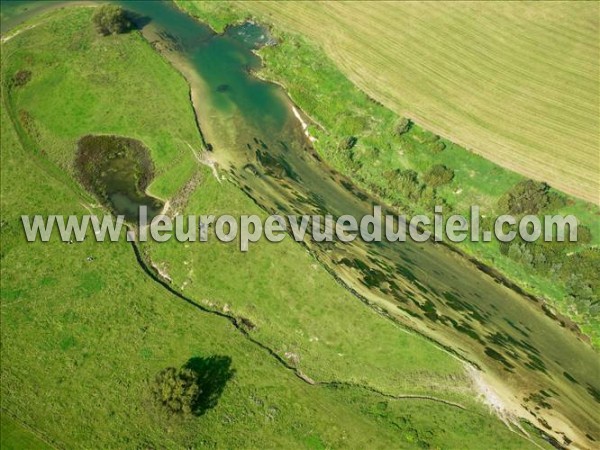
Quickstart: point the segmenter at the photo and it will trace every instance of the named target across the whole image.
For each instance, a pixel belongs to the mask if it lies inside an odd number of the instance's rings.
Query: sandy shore
[[[294,115],[300,122],[304,133],[311,143],[315,142],[317,140],[315,137],[311,136],[308,130],[308,125],[303,119],[300,113],[296,107],[292,106],[293,111]]]

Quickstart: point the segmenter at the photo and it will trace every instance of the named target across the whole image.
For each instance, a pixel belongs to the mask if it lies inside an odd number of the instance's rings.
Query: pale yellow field
[[[349,78],[370,95],[397,112],[497,163],[532,178],[546,181],[557,189],[599,204],[600,153],[599,130],[599,62],[600,58],[599,31],[600,4],[596,2],[292,2],[237,2],[239,7],[281,25],[286,29],[302,33],[321,45]]]

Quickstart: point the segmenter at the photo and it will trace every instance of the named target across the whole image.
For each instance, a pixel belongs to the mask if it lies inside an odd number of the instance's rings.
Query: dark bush
[[[515,215],[524,214],[535,214],[545,209],[548,205],[550,200],[549,191],[549,185],[531,180],[524,180],[518,183],[501,197],[498,202],[498,207],[501,212]]]
[[[349,150],[353,148],[356,144],[357,142],[357,138],[353,136],[349,136],[344,138],[343,138],[339,145],[339,148],[343,150]]]
[[[173,367],[169,367],[159,372],[154,380],[153,391],[156,400],[174,414],[191,414],[195,408],[201,393],[201,389],[199,385],[199,377],[197,373],[191,369],[185,368],[177,369]]]
[[[11,83],[13,87],[21,87],[27,84],[30,80],[32,76],[32,75],[31,71],[27,70],[18,70],[20,71],[16,72],[12,78]]]
[[[424,181],[427,185],[432,187],[436,187],[450,183],[454,177],[454,171],[450,169],[443,165],[433,165],[424,175]]]
[[[597,275],[600,271],[600,249],[588,249],[572,254],[566,255],[565,251],[568,247],[568,243],[553,242],[543,243],[526,243],[519,239],[510,243],[500,243],[500,252],[513,260],[527,267],[533,268],[538,272],[546,274],[550,273],[565,283],[569,303],[576,312],[588,319],[600,316],[600,279]]]
[[[439,140],[430,145],[429,148],[435,153],[439,153],[445,150],[446,146],[447,145],[443,142]]]
[[[222,394],[227,383],[233,376],[235,372],[231,367],[231,357],[217,355],[209,357],[192,357],[182,368],[168,367],[157,374],[152,385],[152,391],[157,402],[164,407],[172,414],[191,415],[199,416],[216,406],[219,399]]]
[[[412,122],[410,119],[406,118],[402,118],[399,122],[396,127],[396,133],[400,136],[408,132],[412,126]]]
[[[95,28],[100,34],[105,35],[125,33],[131,29],[132,25],[127,13],[122,7],[114,5],[105,4],[97,8],[92,18]]]
[[[573,274],[576,274],[589,282],[596,293],[600,295],[600,277],[598,277],[598,273],[600,273],[600,249],[587,249],[576,253],[566,258],[565,259],[562,269],[562,275],[565,280]]]
[[[594,288],[590,280],[583,277],[577,274],[571,274],[566,283],[569,298],[576,311],[580,314],[593,318],[600,317],[600,299],[598,295],[598,290],[594,291]]]

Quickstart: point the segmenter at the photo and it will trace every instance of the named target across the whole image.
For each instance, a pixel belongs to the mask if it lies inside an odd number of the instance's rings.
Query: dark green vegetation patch
[[[82,138],[78,143],[78,149],[75,165],[81,182],[88,190],[96,195],[98,199],[115,213],[125,215],[126,219],[135,220],[138,216],[138,206],[147,206],[150,218],[158,213],[163,207],[163,202],[144,193],[153,177],[154,167],[147,148],[138,140],[122,137],[107,135],[89,135]]]

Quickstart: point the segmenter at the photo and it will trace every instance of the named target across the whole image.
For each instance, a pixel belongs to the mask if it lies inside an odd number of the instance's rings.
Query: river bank
[[[205,247],[160,245],[149,249],[157,266],[172,279],[172,285],[200,303],[253,321],[252,337],[272,347],[278,356],[298,355],[293,363],[314,380],[342,380],[342,386],[308,385],[239,335],[229,322],[198,311],[154,283],[136,265],[130,244],[95,245],[89,239],[75,246],[54,242],[25,245],[17,228],[19,213],[40,211],[86,213],[88,197],[69,172],[80,135],[104,133],[131,137],[146,143],[157,169],[151,191],[168,200],[178,195],[200,168],[189,147],[202,148],[194,123],[187,84],[137,33],[103,38],[94,34],[90,21],[91,12],[74,8],[52,14],[51,20],[15,37],[3,46],[3,82],[20,69],[31,70],[34,81],[14,94],[3,85],[2,93],[10,108],[2,108],[2,376],[3,410],[44,432],[57,447],[72,448],[89,445],[105,448],[159,447],[168,441],[173,447],[260,447],[270,441],[286,447],[310,446],[343,447],[350,441],[359,446],[393,447],[418,442],[422,445],[470,448],[501,443],[504,448],[520,449],[530,444],[509,432],[472,397],[459,363],[426,341],[405,332],[374,315],[333,282],[302,248],[289,242],[271,246],[260,243],[249,257],[216,242]],[[167,365],[180,366],[191,358],[207,358],[213,355],[226,355],[237,372],[211,412],[188,420],[169,419],[156,407],[148,393],[148,382]],[[186,213],[227,211],[234,214],[261,213],[235,185],[218,182],[202,167],[202,176],[184,209]],[[30,135],[19,126],[18,110],[27,110],[43,134]],[[15,132],[29,145],[24,148],[10,138]],[[15,131],[6,120],[7,110],[14,113]],[[232,178],[227,165],[220,174]],[[365,327],[359,334],[350,324]],[[82,76],[63,76],[65,70]],[[298,125],[290,109],[289,120]]]
[[[364,286],[361,286],[356,279],[357,275],[355,270],[353,269],[348,270],[341,267],[332,261],[330,256],[328,256],[323,260],[327,266],[333,263],[333,264],[337,266],[336,270],[344,281],[344,283],[349,283],[355,289],[361,292],[361,294],[373,299],[375,303],[379,304],[380,306],[389,310],[390,311],[394,311],[397,307],[394,301],[384,300],[384,298],[390,294],[383,294],[379,291],[375,297],[373,292],[365,291]],[[254,192],[251,196],[255,201],[263,207],[272,210],[273,206],[270,206],[271,201],[264,198],[264,193],[260,194],[256,193],[257,191],[262,193],[262,188],[253,181],[244,176],[238,176],[238,182],[246,192]],[[539,353],[539,345],[549,349],[543,342],[541,335],[536,338],[536,346],[535,344],[536,351],[531,354],[529,350],[525,350],[522,346],[519,350],[520,344],[517,345],[513,344],[500,344],[500,348],[505,347],[502,351],[506,350],[510,347],[512,351],[523,352],[523,357],[528,358],[535,358],[539,357],[534,355]],[[528,316],[532,314],[536,316],[541,315],[540,309],[538,304],[536,304],[534,309],[538,312],[533,313],[530,304],[529,306],[522,303],[528,301],[524,299],[520,300],[516,300],[511,305],[515,306],[520,303],[518,307],[522,309],[524,314]],[[310,164],[300,158],[297,162],[291,159],[288,152],[287,161],[288,164],[294,164],[294,170],[303,177],[306,176],[310,177],[303,167],[301,171],[299,171],[302,165]],[[455,339],[462,340],[460,334],[456,335],[451,339],[446,335],[435,332],[432,334],[435,336],[434,340],[438,340],[438,342],[445,342],[446,344],[451,346],[457,342]],[[514,315],[514,311],[512,311],[506,306],[502,306],[502,301],[499,297],[498,302],[494,302],[489,305],[491,311],[496,309],[496,312],[489,314],[494,314],[499,318],[503,316],[497,312],[497,308],[501,307],[504,314]],[[522,400],[518,400],[520,411],[520,415],[527,417],[533,422],[537,421],[536,415],[531,415],[527,407],[525,407]],[[486,336],[493,338],[493,333],[489,324],[481,328],[481,325],[477,325],[478,335],[481,336]],[[427,334],[432,335],[431,330],[427,331],[427,327],[423,327],[425,325],[412,319],[408,319],[409,327],[420,329]],[[547,416],[548,422],[553,422],[555,427],[561,428],[560,422],[565,420],[568,421],[564,416],[557,421],[556,410]],[[443,307],[444,314],[453,314],[452,309],[448,309],[449,304],[444,301],[436,305],[437,311],[437,317],[440,317],[441,308]],[[506,324],[502,325],[499,322],[494,324],[502,329],[502,334],[512,335],[515,332],[511,328],[506,326]],[[494,290],[500,295],[505,298],[505,303],[507,297],[519,297],[513,293],[509,293],[508,291],[501,289]],[[538,317],[534,320],[541,324],[542,322],[546,323],[541,327],[545,328],[548,327],[549,329],[556,327],[556,324],[551,324],[550,322],[546,322]],[[505,318],[511,323],[528,323],[530,319],[525,320],[523,316],[519,319],[511,319]],[[326,177],[339,178],[334,172],[326,168],[323,172],[327,173]],[[393,274],[387,271],[385,273],[389,280],[397,280],[397,274]],[[511,361],[509,366],[507,363],[507,367],[514,367],[514,363],[516,360],[518,364],[522,364],[518,362],[520,358],[510,357]],[[475,311],[483,305],[477,305],[477,303],[481,303],[481,299],[477,302],[475,302],[469,307],[474,309]],[[331,143],[331,140],[327,140],[325,133],[321,133],[319,137],[319,142],[321,142],[321,138],[324,138],[325,143]],[[324,190],[319,192],[324,198],[331,197],[331,191],[327,194],[324,194]],[[498,354],[498,350],[493,350],[494,353],[490,350],[486,350],[486,355],[492,354]],[[399,316],[399,320],[406,322],[407,320],[407,316]],[[269,46],[268,51],[272,55],[276,50]],[[572,428],[568,425],[563,428],[571,433]],[[564,335],[558,331],[554,331],[553,333],[560,336]],[[261,70],[269,70],[269,60],[267,60],[267,67]],[[267,50],[262,50],[258,52],[263,56]],[[318,249],[312,248],[312,251],[316,251],[320,256],[321,254]],[[483,361],[480,357],[476,358],[479,363]],[[579,349],[585,353],[590,353],[582,348],[581,348]],[[560,382],[565,389],[566,387],[565,382]],[[506,379],[499,378],[497,379],[502,379],[502,383],[506,383]],[[571,341],[573,339],[568,337],[564,336],[567,340]],[[462,354],[471,354],[468,350]],[[484,363],[490,369],[489,362]],[[588,414],[584,411],[580,411],[583,415]],[[460,266],[464,268],[466,264],[460,264]],[[240,158],[242,154],[239,154],[235,157]],[[412,289],[404,283],[407,289]],[[417,308],[421,308],[422,306],[416,304]],[[545,365],[548,359],[544,357]],[[397,317],[397,312],[392,313]],[[501,357],[506,360],[506,355]],[[231,152],[224,152],[230,155],[231,155]],[[279,200],[278,204],[282,204],[281,200]],[[466,291],[460,294],[465,295]],[[300,166],[295,166],[295,164],[300,164]],[[280,179],[278,183],[282,183]],[[262,199],[258,197],[262,195]],[[498,345],[497,341],[494,345]],[[531,378],[528,382],[532,382]],[[274,189],[274,186],[269,188]],[[419,309],[414,310],[419,312]],[[293,115],[293,108],[292,110],[292,117]],[[441,270],[448,270],[446,268]],[[553,321],[549,318],[548,318],[551,322]],[[475,322],[471,325],[474,326]],[[571,435],[567,438],[570,439]],[[293,69],[297,71],[297,68]],[[435,269],[432,269],[435,273]],[[523,396],[527,398],[527,395]],[[217,154],[219,153],[217,149]],[[286,185],[287,181],[285,181]],[[436,269],[440,270],[440,268]],[[533,319],[532,315],[531,319]]]
[[[327,180],[335,178],[336,180],[340,180],[340,177],[333,172],[325,169],[321,165],[315,166],[311,165],[307,167],[302,165],[304,153],[300,153],[296,154],[296,149],[294,146],[293,152],[290,152],[289,160],[294,164],[293,168],[295,169],[299,168],[303,170],[299,172],[300,176],[308,180],[318,179]],[[206,89],[203,96],[203,104],[211,103],[209,102],[217,98],[224,101],[220,102],[223,104],[222,109],[213,110],[213,112],[218,111],[224,111],[232,116],[234,121],[238,116],[233,116],[236,112],[236,108],[229,108],[230,103],[229,102],[231,99],[236,100],[235,95],[239,95],[235,88],[237,85],[230,89],[231,95],[228,94],[225,100],[221,99],[221,97],[226,97],[219,92],[220,98],[214,93],[218,91],[215,88],[222,85],[219,79],[219,84],[215,85],[212,85],[211,89]],[[255,189],[255,193],[254,196],[263,207],[272,208],[271,203],[275,203],[267,197],[269,193],[262,184],[259,183],[260,180],[254,180],[239,178],[239,179],[243,187],[249,186]],[[238,146],[225,147],[220,145],[215,145],[215,157],[220,158],[229,157],[232,164],[237,162],[241,159],[246,158],[246,154],[241,153]],[[293,114],[293,110],[290,108],[287,109],[283,108],[279,108],[278,104],[272,109],[277,112],[284,110],[287,111],[285,117],[282,121],[278,121],[276,116],[274,119],[275,125],[277,125],[282,122],[285,124],[291,123],[295,123],[289,135],[296,139],[297,134],[302,132],[302,130]],[[340,195],[343,202],[347,202],[350,206],[358,204],[362,211],[362,204],[355,199],[351,199],[350,196],[344,196],[337,185],[333,184],[326,184],[325,189],[317,183],[315,186],[321,190],[317,191],[318,195],[325,194],[330,191],[336,196]],[[303,190],[303,186],[294,185],[288,180],[284,179],[278,181],[272,185],[273,192],[278,196],[275,199],[281,198],[285,200],[285,204],[293,204],[288,197],[283,196],[280,190],[274,190],[277,189],[280,182],[282,186],[292,186],[295,190],[294,192],[304,195],[304,193],[311,194]],[[255,135],[253,136],[259,141],[258,146],[262,148],[262,144],[260,144],[260,139],[264,139],[264,145],[274,150],[273,155],[278,156],[274,143],[264,138],[262,134]],[[339,272],[344,275],[346,280],[351,279],[356,281],[360,280],[359,276],[356,272],[352,272],[341,267],[340,266]],[[231,176],[239,176],[235,172],[235,166],[229,165],[224,165],[224,171]],[[325,197],[326,202],[323,202],[324,205],[332,205],[336,207],[332,202],[332,197]],[[335,262],[330,259],[325,259],[325,263],[328,264],[331,268],[335,267]],[[292,141],[285,141],[284,143],[289,146],[292,145],[297,145]],[[211,123],[214,121],[213,120],[201,120],[200,123]],[[388,278],[393,281],[397,279],[392,273]],[[438,300],[435,296],[432,290],[431,298],[437,302]],[[173,278],[175,280],[174,272],[170,269],[169,273]],[[433,282],[433,286],[435,289],[439,289],[434,279]],[[199,264],[190,264],[192,267],[203,267]],[[423,276],[419,272],[418,276],[419,276],[418,280],[423,280]],[[269,169],[261,165],[260,169],[261,171]],[[215,125],[215,129],[218,131],[223,131],[223,130]],[[275,298],[281,301],[281,293]],[[202,284],[201,279],[197,279],[197,284]],[[209,137],[217,135],[217,133],[213,134],[207,134]],[[256,147],[256,143],[254,146],[252,155],[255,155],[254,151]],[[461,291],[461,295],[463,292],[466,296],[468,291]],[[174,258],[172,264],[178,264]],[[185,273],[181,269],[176,272]],[[242,103],[238,108],[245,107]],[[219,117],[217,117],[214,123],[218,122]],[[447,270],[442,267],[439,267],[440,270]],[[451,312],[444,311],[444,315]],[[417,308],[416,304],[410,307]],[[490,325],[497,326],[495,322]],[[280,98],[278,93],[275,98]],[[419,258],[416,262],[422,262]],[[200,115],[201,119],[206,116]],[[396,304],[391,306],[397,308]],[[535,346],[539,344],[536,340]],[[187,151],[187,149],[184,145],[184,150]],[[218,142],[218,140],[213,140],[213,142]],[[364,290],[364,286],[359,289]],[[289,137],[286,133],[286,139]],[[465,317],[468,319],[468,313]],[[266,177],[266,181],[270,180]],[[406,276],[410,276],[409,272]],[[259,312],[262,308],[258,308]],[[319,251],[319,248],[314,250]],[[312,154],[310,151],[308,155]],[[215,98],[211,97],[215,95]],[[230,114],[232,110],[233,114]],[[227,123],[224,120],[223,123]],[[357,255],[361,257],[363,255]],[[416,259],[416,256],[412,257]],[[302,273],[308,273],[307,271]],[[489,288],[493,290],[495,288]],[[372,293],[368,294],[372,296]],[[419,297],[420,300],[423,297]],[[272,317],[278,317],[277,315]],[[510,333],[508,336],[512,336]],[[228,118],[227,120],[232,120]],[[488,287],[486,283],[486,288]],[[454,317],[461,316],[459,315]],[[507,330],[502,329],[503,331]],[[333,198],[335,200],[336,197]]]

